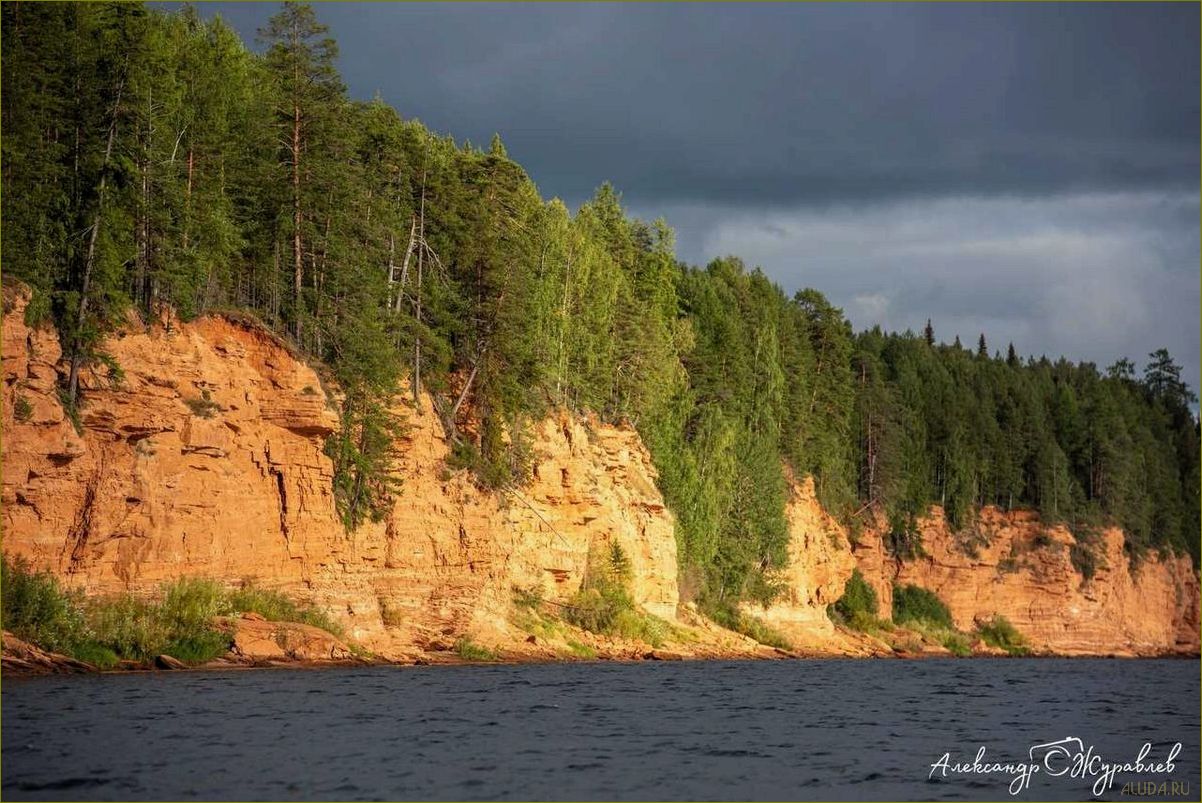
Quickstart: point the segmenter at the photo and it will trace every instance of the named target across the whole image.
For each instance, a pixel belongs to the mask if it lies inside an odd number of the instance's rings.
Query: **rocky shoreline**
[[[740,660],[847,660],[880,659],[919,660],[954,657],[949,650],[932,645],[920,650],[895,649],[878,641],[879,648],[870,654],[856,655],[810,650],[789,650],[765,647],[759,650],[704,655],[653,647],[644,649],[618,648],[611,652],[599,651],[592,657],[571,657],[532,650],[499,651],[489,660],[467,658],[453,649],[437,649],[394,658],[353,654],[336,637],[301,623],[267,623],[253,616],[239,620],[240,637],[227,655],[201,664],[188,665],[166,654],[145,662],[125,661],[115,668],[102,669],[66,655],[44,650],[4,630],[0,670],[4,679],[77,674],[122,674],[160,672],[195,672],[264,669],[326,669],[395,666],[521,665],[559,663]],[[1034,652],[1019,656],[983,644],[962,658],[1024,658],[1198,659],[1199,655],[1173,651],[1146,654],[1114,653],[1093,654]],[[298,649],[271,648],[262,636],[267,626],[305,633],[317,639]],[[313,644],[324,645],[331,650],[325,653]]]

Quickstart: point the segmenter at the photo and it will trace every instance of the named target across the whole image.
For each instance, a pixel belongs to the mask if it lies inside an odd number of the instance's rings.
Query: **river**
[[[1034,659],[808,660],[670,663],[666,662],[141,673],[4,680],[2,699],[2,792],[5,800],[339,799],[735,800],[884,799],[1003,800],[1017,784],[1015,800],[1090,799],[1101,763],[1134,763],[1144,742],[1153,746],[1144,764],[1165,760],[1176,742],[1183,744],[1171,771],[1119,772],[1101,799],[1199,799],[1199,662],[1190,660]],[[984,746],[983,772],[955,773],[954,763],[971,764]],[[992,763],[1021,765],[988,773]],[[1077,755],[1085,772],[1073,778]]]

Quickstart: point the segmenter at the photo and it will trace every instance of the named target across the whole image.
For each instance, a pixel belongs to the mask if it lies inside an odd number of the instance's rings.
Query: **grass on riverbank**
[[[1021,633],[1002,615],[997,614],[990,620],[978,626],[978,632],[980,636],[988,645],[1005,650],[1009,654],[1018,656],[1030,654],[1030,649]]]
[[[212,580],[185,578],[163,586],[156,598],[146,599],[127,594],[90,598],[77,591],[64,589],[51,573],[34,571],[25,560],[0,558],[0,620],[6,630],[39,647],[84,661],[103,669],[115,667],[124,659],[146,664],[162,653],[188,664],[199,664],[223,655],[230,647],[230,636],[212,623],[215,617],[254,612],[269,620],[305,622],[341,636],[341,628],[321,610],[297,604],[280,593],[248,586],[231,591]]]
[[[477,644],[467,637],[462,637],[455,643],[454,648],[459,657],[466,661],[477,662],[495,662],[501,659],[495,651],[481,645]]]
[[[792,650],[792,644],[778,631],[756,617],[730,607],[715,606],[704,609],[708,616],[715,622],[723,627],[746,636],[761,644],[784,650]]]

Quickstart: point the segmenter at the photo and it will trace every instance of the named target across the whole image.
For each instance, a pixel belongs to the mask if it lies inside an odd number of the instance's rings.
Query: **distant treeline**
[[[885,511],[898,553],[915,552],[914,520],[933,503],[943,504],[955,523],[969,527],[980,504],[1036,508],[1048,519],[1067,522],[1085,543],[1101,523],[1121,523],[1135,552],[1158,546],[1199,554],[1199,434],[1178,366],[1158,351],[1141,377],[1126,360],[1101,373],[1093,365],[1002,357],[936,342],[933,334],[854,333],[840,311],[813,289],[788,297],[762,274],[729,257],[698,270],[678,263],[668,225],[630,219],[608,184],[573,214],[557,199],[546,202],[497,137],[486,150],[437,136],[380,101],[352,101],[335,68],[336,46],[308,6],[287,3],[260,33],[264,54],[256,55],[224,22],[123,3],[3,4],[3,269],[36,289],[30,319],[51,319],[59,329],[67,363],[61,396],[70,410],[88,402],[76,383],[80,368],[106,365],[102,341],[131,305],[148,315],[165,302],[187,317],[218,310],[247,310],[329,370],[344,426],[326,446],[336,468],[336,495],[348,528],[382,514],[391,495],[402,492],[391,472],[397,396],[405,382],[430,392],[455,446],[454,460],[492,488],[521,486],[530,464],[527,424],[552,406],[565,405],[636,425],[654,455],[664,496],[676,514],[687,585],[713,609],[772,596],[771,571],[786,559],[786,470],[814,475],[822,500],[854,526],[874,510]]]

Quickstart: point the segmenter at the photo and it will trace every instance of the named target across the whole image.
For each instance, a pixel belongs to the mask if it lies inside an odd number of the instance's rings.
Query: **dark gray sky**
[[[974,342],[982,330],[994,348],[1013,341],[1020,352],[1109,362],[1167,345],[1199,387],[1199,8],[1197,4],[662,5],[650,4],[336,4],[316,6],[341,46],[340,67],[353,97],[376,95],[440,132],[485,144],[495,130],[544,192],[576,206],[603,180],[612,180],[636,215],[666,218],[678,231],[678,255],[695,264],[730,252],[760,266],[788,291],[814,285],[843,307],[856,327],[920,328],[930,316],[941,339]],[[204,14],[220,13],[250,42],[275,5],[214,3],[202,6]]]

